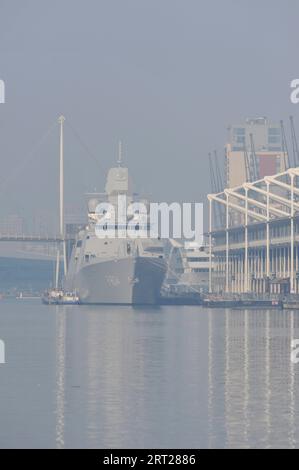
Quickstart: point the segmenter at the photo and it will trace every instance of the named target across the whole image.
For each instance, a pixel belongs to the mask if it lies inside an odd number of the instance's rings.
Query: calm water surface
[[[0,447],[100,448],[127,447],[165,448],[186,447],[198,448],[221,447],[299,447],[299,366],[290,362],[290,339],[299,338],[299,312],[240,310],[205,310],[199,307],[181,307],[140,308],[105,306],[44,306],[38,301],[2,301],[0,303],[0,337],[6,344],[6,365],[0,365]]]

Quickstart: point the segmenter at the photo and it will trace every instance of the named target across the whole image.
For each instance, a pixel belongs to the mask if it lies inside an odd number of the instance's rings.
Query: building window
[[[281,134],[280,128],[270,128],[268,129],[268,133],[269,137],[271,135],[280,136]]]
[[[268,143],[271,144],[276,144],[280,143],[281,137],[281,132],[280,128],[275,127],[268,129]]]
[[[244,135],[245,137],[245,128],[234,128],[233,132],[234,132],[235,135]]]
[[[233,131],[233,141],[237,144],[243,144],[244,146],[245,140],[245,128],[234,128]]]
[[[268,143],[271,144],[276,144],[280,143],[280,136],[268,136]]]

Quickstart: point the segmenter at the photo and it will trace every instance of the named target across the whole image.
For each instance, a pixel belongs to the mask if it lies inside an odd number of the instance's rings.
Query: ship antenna
[[[123,142],[119,141],[118,152],[118,161],[117,161],[119,168],[122,164],[122,143]]]

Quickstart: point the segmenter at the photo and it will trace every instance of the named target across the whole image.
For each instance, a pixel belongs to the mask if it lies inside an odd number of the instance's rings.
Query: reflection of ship
[[[149,227],[148,222],[144,223],[138,211],[134,212],[119,224],[118,209],[118,195],[126,196],[128,205],[133,202],[131,194],[128,169],[121,166],[121,161],[119,158],[118,167],[110,169],[107,177],[105,199],[115,210],[115,219],[111,219],[112,215],[107,211],[96,213],[97,206],[101,202],[98,195],[89,201],[88,210],[89,223],[85,229],[80,231],[72,251],[65,287],[68,290],[77,292],[81,303],[148,304],[154,304],[158,302],[162,283],[166,270],[163,245],[162,240],[145,237],[133,238],[128,236],[128,225],[136,230],[145,231],[147,236]],[[99,225],[106,231],[105,237],[99,237],[96,232]],[[108,231],[113,227],[115,236],[109,236]],[[124,232],[120,237],[120,230]]]

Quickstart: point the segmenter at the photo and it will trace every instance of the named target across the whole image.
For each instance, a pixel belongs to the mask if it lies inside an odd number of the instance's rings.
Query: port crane
[[[281,138],[281,146],[284,157],[284,160],[285,170],[289,169],[291,165],[290,164],[290,160],[289,155],[287,142],[284,125],[283,120],[280,120]]]
[[[291,116],[289,117],[290,121],[291,137],[292,142],[293,158],[293,162],[295,167],[299,166],[299,156],[298,143],[297,141],[295,129],[293,116]]]

